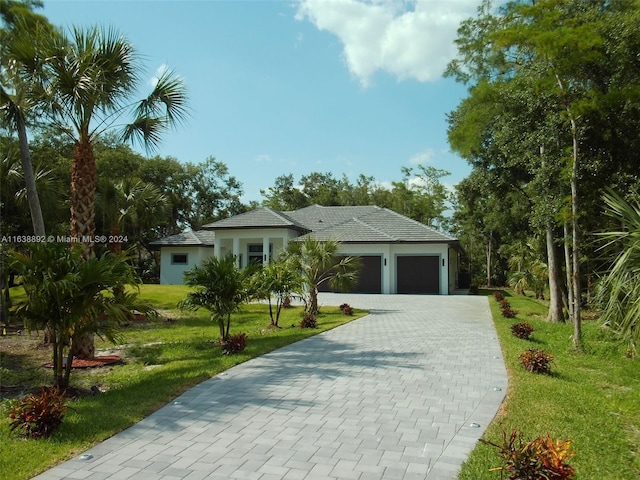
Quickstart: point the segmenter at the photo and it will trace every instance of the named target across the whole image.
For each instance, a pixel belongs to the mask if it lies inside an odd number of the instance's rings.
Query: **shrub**
[[[505,300],[504,294],[502,292],[498,291],[494,291],[493,294],[494,297],[496,301],[501,302],[504,300]]]
[[[233,335],[227,338],[222,346],[224,355],[230,355],[239,353],[245,349],[248,337],[244,332],[239,334]]]
[[[299,325],[301,329],[302,328],[316,328],[317,324],[316,316],[310,313],[305,313],[305,314]]]
[[[547,434],[544,438],[539,437],[526,444],[515,429],[507,440],[506,432],[502,432],[503,440],[501,445],[495,444],[482,439],[481,442],[497,448],[503,465],[491,470],[500,471],[512,480],[535,480],[539,479],[558,480],[569,480],[575,478],[575,470],[565,462],[576,454],[570,451],[571,447],[571,441],[556,441]]]
[[[524,368],[533,373],[545,374],[549,374],[551,370],[551,364],[553,360],[553,356],[544,350],[538,349],[528,349],[519,356],[519,359]]]
[[[342,303],[339,307],[341,311],[344,315],[353,315],[353,309],[349,304],[345,303],[343,305]]]
[[[39,394],[31,394],[14,404],[10,410],[9,414],[11,431],[19,430],[20,433],[29,438],[44,438],[50,436],[56,428],[60,425],[67,410],[66,400],[62,391],[56,388],[47,387],[43,387]]]
[[[513,335],[519,338],[527,340],[529,339],[534,330],[532,326],[527,322],[520,322],[522,323],[517,323],[511,326],[511,330]]]
[[[510,309],[511,307],[510,303],[505,299],[503,298],[499,303],[501,309]]]
[[[285,296],[282,302],[282,307],[285,308],[292,308],[292,300],[290,296]]]
[[[506,318],[514,318],[517,316],[518,312],[517,310],[514,310],[510,308],[505,308],[501,310],[502,316]]]

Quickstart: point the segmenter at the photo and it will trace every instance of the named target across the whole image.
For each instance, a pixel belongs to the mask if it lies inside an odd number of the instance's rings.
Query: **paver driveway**
[[[452,479],[484,430],[495,415],[506,391],[507,376],[486,297],[462,296],[418,296],[321,294],[320,304],[337,305],[345,302],[354,307],[371,309],[371,315],[245,363],[200,384],[139,423],[73,459],[42,474],[37,479],[236,479],[305,479]]]

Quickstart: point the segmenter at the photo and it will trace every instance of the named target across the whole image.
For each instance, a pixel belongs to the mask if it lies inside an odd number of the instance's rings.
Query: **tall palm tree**
[[[70,195],[71,204],[70,235],[83,244],[85,257],[89,259],[94,250],[97,172],[93,143],[101,134],[113,128],[118,128],[124,141],[139,142],[149,149],[157,147],[163,132],[177,125],[186,118],[188,112],[186,88],[181,78],[169,69],[163,70],[149,95],[142,100],[133,101],[141,80],[138,58],[132,44],[114,30],[95,27],[85,29],[78,27],[73,29],[71,37],[64,34],[52,37],[47,49],[47,60],[40,93],[44,112],[55,128],[71,137],[75,143],[72,165]],[[76,341],[74,355],[80,358],[92,358],[93,336],[89,332],[83,341]],[[131,123],[125,124],[118,123],[127,113],[133,117]]]
[[[140,85],[140,67],[137,56],[132,44],[114,30],[93,27],[88,29],[74,28],[70,37],[64,34],[54,38],[50,47],[46,79],[43,92],[48,107],[46,111],[55,127],[72,138],[75,143],[72,165],[71,182],[71,211],[70,234],[84,242],[87,257],[93,250],[93,238],[95,234],[95,208],[97,175],[93,144],[99,135],[113,128],[118,128],[124,141],[138,142],[151,150],[158,145],[162,133],[182,122],[188,114],[186,89],[182,79],[171,70],[165,69],[156,80],[153,90],[147,97],[136,102],[132,100]],[[127,124],[116,123],[127,114],[134,118]]]
[[[33,7],[42,7],[38,2],[19,2],[12,0],[0,0],[0,17],[3,27],[0,31],[0,118],[3,124],[16,133],[19,141],[21,163],[34,235],[45,236],[45,226],[30,154],[27,131],[28,117],[37,104],[33,94],[34,87],[43,68],[43,57],[35,52],[43,38],[49,38],[55,34],[54,27],[49,24],[46,18],[33,12]]]

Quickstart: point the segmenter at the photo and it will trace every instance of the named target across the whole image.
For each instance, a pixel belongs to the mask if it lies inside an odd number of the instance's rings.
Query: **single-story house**
[[[374,206],[325,206],[313,205],[294,211],[278,211],[264,207],[203,226],[203,230],[173,235],[151,243],[152,247],[161,249],[161,266],[160,283],[165,284],[183,284],[183,272],[199,263],[208,256],[220,258],[232,253],[241,268],[252,262],[269,262],[292,242],[309,235],[319,240],[334,240],[340,243],[339,254],[361,257],[362,269],[359,281],[351,292],[394,294],[450,294],[457,288],[459,245],[457,239],[388,209]]]

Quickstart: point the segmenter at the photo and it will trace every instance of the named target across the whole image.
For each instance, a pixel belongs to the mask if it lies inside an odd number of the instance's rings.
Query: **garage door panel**
[[[348,293],[368,293],[377,294],[382,293],[382,256],[359,256],[361,267],[356,284],[350,289]],[[334,292],[335,290],[331,288],[327,281],[319,286],[318,290],[322,292]]]
[[[396,262],[397,294],[440,294],[440,271],[439,264],[441,259],[437,256],[397,256]]]

